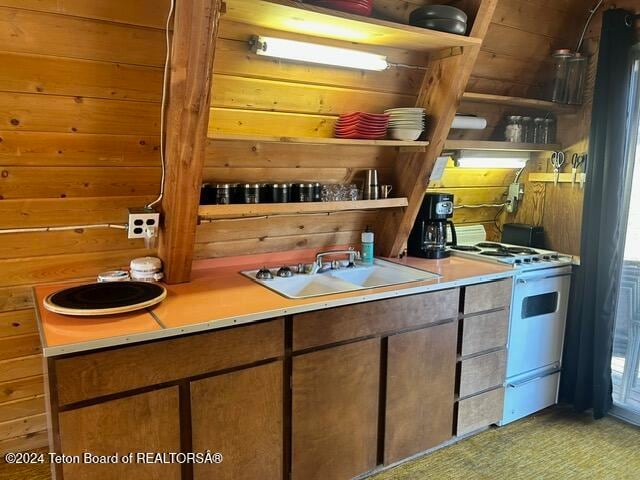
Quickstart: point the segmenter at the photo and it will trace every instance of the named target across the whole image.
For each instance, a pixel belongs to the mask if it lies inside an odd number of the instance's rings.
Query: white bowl
[[[414,141],[419,138],[423,131],[422,129],[393,128],[389,129],[389,133],[392,139],[404,141]]]

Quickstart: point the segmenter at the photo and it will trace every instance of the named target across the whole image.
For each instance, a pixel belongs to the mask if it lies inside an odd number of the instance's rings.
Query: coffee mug
[[[380,185],[379,188],[379,198],[382,199],[386,199],[390,197],[390,194],[392,190],[392,185]]]

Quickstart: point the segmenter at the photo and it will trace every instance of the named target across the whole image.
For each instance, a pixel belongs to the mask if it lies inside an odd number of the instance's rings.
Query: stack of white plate
[[[396,140],[413,141],[418,139],[424,130],[425,126],[425,119],[424,121],[425,111],[423,108],[395,108],[393,109],[385,110],[385,114],[389,115],[388,131],[391,138]]]

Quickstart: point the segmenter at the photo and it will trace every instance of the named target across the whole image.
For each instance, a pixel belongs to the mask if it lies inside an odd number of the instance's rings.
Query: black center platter
[[[87,316],[110,315],[124,313],[142,309],[160,303],[167,295],[166,289],[161,285],[155,283],[130,281],[114,282],[94,283],[72,287],[51,294],[44,301],[44,307],[55,313],[78,316]]]

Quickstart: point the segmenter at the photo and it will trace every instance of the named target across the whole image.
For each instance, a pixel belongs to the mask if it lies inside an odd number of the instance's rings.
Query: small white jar
[[[132,260],[130,264],[130,271],[131,279],[135,281],[152,282],[157,282],[163,278],[162,267],[162,263],[160,259],[156,257],[141,257]]]

